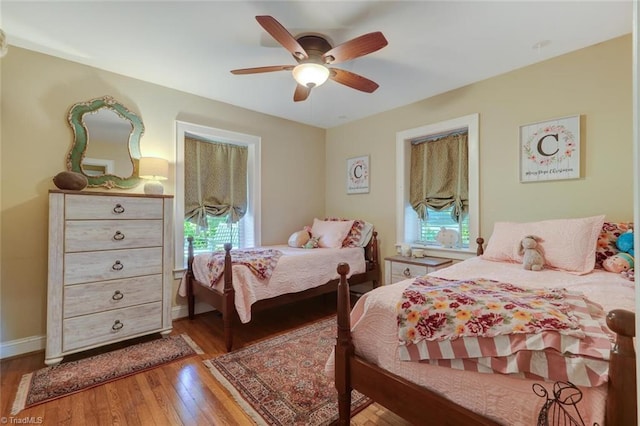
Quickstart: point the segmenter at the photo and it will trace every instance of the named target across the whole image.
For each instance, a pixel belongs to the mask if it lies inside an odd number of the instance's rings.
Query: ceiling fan
[[[377,83],[357,74],[342,69],[329,67],[329,66],[357,58],[379,50],[388,44],[382,32],[372,32],[358,37],[334,47],[322,35],[302,35],[295,38],[274,18],[270,16],[256,16],[256,20],[273,38],[293,55],[299,65],[281,65],[231,70],[234,75],[261,73],[279,71],[291,71],[297,83],[293,98],[295,102],[307,100],[312,88],[319,86],[329,79],[357,90],[369,93],[373,92],[379,87]]]

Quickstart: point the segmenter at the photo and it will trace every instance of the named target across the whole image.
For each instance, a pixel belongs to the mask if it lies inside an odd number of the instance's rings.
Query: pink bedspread
[[[365,272],[365,267],[364,249],[359,247],[353,248],[322,248],[310,249],[292,248],[285,245],[267,247],[283,252],[268,282],[260,281],[249,269],[242,265],[233,265],[233,284],[235,292],[235,304],[240,320],[244,323],[251,321],[251,305],[257,301],[270,298],[284,294],[298,292],[319,286],[339,277],[336,269],[339,262],[347,262],[350,267],[350,275]],[[193,264],[194,275],[200,283],[210,283],[212,271],[206,266],[210,255],[204,254],[195,256]],[[186,298],[186,284],[184,278],[179,287],[179,295]],[[213,287],[219,290],[223,288],[222,279]]]
[[[352,334],[357,354],[391,372],[437,392],[456,403],[507,425],[536,425],[537,414],[544,401],[533,393],[531,385],[539,382],[502,375],[460,370],[414,362],[400,361],[398,354],[398,338],[396,306],[405,288],[412,283],[413,278],[395,284],[381,287],[365,294],[356,304],[351,314]],[[533,288],[562,287],[583,293],[587,298],[601,305],[605,311],[617,308],[635,311],[633,283],[616,274],[598,270],[586,275],[578,276],[552,270],[536,272],[523,270],[520,264],[487,261],[480,258],[473,258],[430,274],[449,279],[465,279],[471,277],[480,277],[502,281]],[[606,385],[582,389],[584,396],[579,406],[586,424],[604,423]],[[334,355],[327,361],[326,372],[333,377]],[[547,389],[551,389],[551,383],[543,383]]]

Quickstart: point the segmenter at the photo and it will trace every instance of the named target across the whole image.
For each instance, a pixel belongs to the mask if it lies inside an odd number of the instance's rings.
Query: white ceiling
[[[632,1],[480,1],[267,1],[50,1],[42,2],[1,0],[0,5],[0,26],[5,31],[9,44],[52,55],[264,113],[324,128],[328,128],[404,105],[518,68],[632,32]],[[382,31],[390,44],[377,52],[336,66],[364,76],[378,83],[381,87],[372,94],[363,93],[331,81],[313,90],[308,101],[293,103],[294,81],[289,71],[247,75],[231,75],[231,69],[295,64],[293,57],[273,40],[255,20],[255,15],[272,15],[293,35],[310,32],[324,34],[336,45],[368,32]],[[546,46],[534,48],[540,42]]]

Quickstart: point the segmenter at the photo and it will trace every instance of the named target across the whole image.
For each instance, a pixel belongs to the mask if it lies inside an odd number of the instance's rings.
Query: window
[[[398,132],[396,136],[397,204],[397,213],[396,236],[398,243],[408,243],[416,245],[424,245],[431,248],[437,248],[435,237],[442,227],[457,230],[461,236],[463,243],[462,251],[475,251],[474,241],[479,234],[479,165],[478,161],[479,139],[479,122],[478,113],[467,116],[417,128]],[[411,142],[417,140],[461,130],[466,131],[468,135],[468,165],[467,163],[469,201],[468,214],[461,224],[452,219],[451,214],[452,207],[438,211],[427,207],[428,221],[421,221],[409,200],[410,186]]]
[[[451,215],[453,207],[439,211],[428,208],[428,220],[419,220],[420,233],[416,242],[423,245],[433,245],[437,244],[436,237],[439,231],[443,228],[455,230],[460,236],[462,247],[469,248],[469,217],[467,216],[459,223],[454,220]]]
[[[187,256],[187,236],[194,236],[194,248],[196,252],[206,252],[222,248],[224,243],[231,242],[234,247],[250,247],[260,245],[260,184],[259,180],[260,172],[260,138],[255,136],[181,122],[176,122],[176,177],[175,200],[175,271],[181,271],[186,268]],[[185,176],[185,158],[184,153],[185,137],[193,137],[203,141],[213,141],[236,145],[246,146],[248,150],[247,169],[247,180],[248,184],[247,193],[247,212],[241,220],[233,224],[229,223],[228,216],[218,217],[207,217],[207,232],[198,232],[195,225],[184,220],[185,215],[184,200]]]

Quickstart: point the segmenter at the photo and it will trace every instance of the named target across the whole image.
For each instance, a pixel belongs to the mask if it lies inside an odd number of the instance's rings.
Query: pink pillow
[[[540,243],[544,254],[545,266],[581,275],[591,272],[594,268],[595,260],[596,244],[601,231],[604,220],[604,215],[584,218],[550,220],[528,223],[498,222],[494,224],[494,230],[490,238],[486,249],[482,257],[489,260],[515,262],[522,263],[522,256],[518,254],[521,239],[527,235],[534,235],[543,239]]]
[[[349,233],[353,224],[354,220],[344,221],[322,221],[316,218],[314,218],[312,229],[312,236],[318,238],[320,247],[327,248],[341,248],[344,240]]]
[[[362,220],[355,219],[357,220],[353,220],[353,224],[342,244],[342,247],[359,247],[359,243],[362,238],[362,234],[365,227],[365,222]],[[337,218],[333,217],[329,217],[324,219],[326,221],[346,221],[349,219]]]

